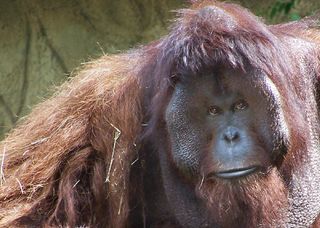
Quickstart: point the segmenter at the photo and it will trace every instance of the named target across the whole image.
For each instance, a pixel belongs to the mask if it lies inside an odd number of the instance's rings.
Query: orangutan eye
[[[208,113],[213,116],[219,115],[221,113],[221,109],[217,106],[210,106],[208,110]]]
[[[237,102],[234,104],[233,110],[236,111],[244,110],[248,108],[248,104],[245,100],[241,100]]]

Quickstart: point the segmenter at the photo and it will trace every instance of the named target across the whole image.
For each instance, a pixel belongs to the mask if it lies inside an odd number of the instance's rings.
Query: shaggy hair
[[[205,201],[209,210],[209,215],[222,227],[255,227],[259,226],[266,227],[280,227],[285,225],[281,223],[288,205],[287,198],[287,191],[283,182],[275,167],[269,172],[263,175],[251,175],[247,178],[228,181],[217,178],[207,181],[200,181],[198,185],[197,192],[200,198]]]
[[[190,73],[195,74],[221,63],[231,67],[245,69],[249,65],[264,72],[276,87],[283,102],[281,108],[289,127],[290,144],[278,172],[272,173],[274,191],[278,182],[283,186],[283,192],[265,191],[262,184],[254,191],[244,189],[240,199],[251,201],[253,208],[248,212],[255,216],[259,213],[254,198],[262,196],[269,197],[262,212],[273,217],[272,201],[279,199],[279,205],[288,204],[288,211],[283,213],[287,224],[299,226],[309,226],[319,214],[320,178],[318,145],[319,124],[315,90],[315,83],[319,76],[319,44],[320,34],[316,27],[316,20],[312,18],[283,25],[267,26],[246,10],[237,5],[210,1],[202,1],[195,4],[189,9],[179,11],[179,16],[168,35],[155,42],[124,54],[103,57],[84,66],[49,99],[40,104],[12,130],[1,144],[0,226],[36,226],[47,227],[56,226],[125,227],[130,225],[129,217],[132,207],[131,203],[132,197],[143,197],[139,190],[139,178],[133,178],[132,169],[133,165],[146,151],[141,149],[147,140],[153,142],[155,150],[161,147],[155,137],[158,127],[162,126],[164,109],[176,82]],[[199,192],[200,197],[211,200],[214,195],[222,189],[231,189],[224,193],[217,193],[221,196],[235,197],[233,188],[224,183],[218,183],[219,187],[212,183],[205,192]],[[142,164],[136,172],[145,172]],[[276,119],[274,128],[279,127]],[[266,177],[265,184],[271,181]],[[271,88],[260,88],[266,91]],[[223,219],[228,214],[222,214]]]

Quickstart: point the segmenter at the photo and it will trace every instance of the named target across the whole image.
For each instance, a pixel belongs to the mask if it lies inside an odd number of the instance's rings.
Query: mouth
[[[209,176],[215,176],[219,178],[227,179],[238,178],[249,175],[257,171],[258,169],[258,167],[256,166],[252,167],[249,167],[237,169],[233,169],[225,171],[214,173]]]

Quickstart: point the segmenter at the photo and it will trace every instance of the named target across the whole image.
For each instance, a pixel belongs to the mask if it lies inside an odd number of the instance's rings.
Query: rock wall
[[[62,83],[73,69],[82,63],[105,53],[116,53],[157,38],[165,34],[169,19],[174,16],[173,9],[177,9],[183,5],[182,1],[172,0],[72,0],[42,0],[18,1],[0,1],[0,136],[17,123],[18,118],[30,112],[30,107],[50,95],[54,86]]]

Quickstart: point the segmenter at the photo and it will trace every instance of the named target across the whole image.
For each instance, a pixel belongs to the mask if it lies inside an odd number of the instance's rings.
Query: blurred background
[[[33,106],[52,94],[55,86],[59,85],[69,77],[71,71],[85,62],[107,53],[118,53],[159,38],[167,33],[168,26],[175,16],[174,10],[188,6],[187,1],[178,0],[47,0],[0,0],[0,138],[4,137],[5,133],[16,124],[19,118],[28,114]],[[257,15],[264,18],[266,23],[277,23],[286,21],[297,20],[305,16],[312,14],[320,8],[320,0],[238,0],[232,1],[248,8]]]

